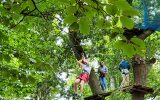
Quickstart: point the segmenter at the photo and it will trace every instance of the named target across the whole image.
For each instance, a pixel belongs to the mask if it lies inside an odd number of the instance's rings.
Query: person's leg
[[[124,87],[125,83],[125,74],[122,74],[122,80],[120,88],[121,86],[121,88]]]
[[[82,95],[85,82],[84,80],[81,80],[80,85],[80,95]]]
[[[129,74],[127,74],[125,78],[127,79],[125,79],[126,81],[126,85],[129,85]]]
[[[78,94],[77,93],[78,84],[80,83],[80,79],[76,79],[74,85],[74,93]]]
[[[106,84],[107,86],[106,78],[107,77],[103,77],[103,83],[105,91],[107,87]]]
[[[104,86],[103,81],[103,77],[100,77],[100,84],[103,91],[104,91]]]

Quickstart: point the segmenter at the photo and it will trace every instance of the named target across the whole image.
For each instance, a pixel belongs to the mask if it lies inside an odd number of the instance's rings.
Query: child
[[[119,67],[119,69],[121,72],[123,80],[120,87],[123,87],[129,85],[129,72],[130,66],[128,61],[124,59],[120,62]]]
[[[78,61],[78,65],[79,63],[81,68],[82,68],[82,72],[79,77],[75,80],[74,87],[74,97],[77,99],[81,97],[83,90],[84,84],[89,80],[89,76],[91,71],[91,68],[87,59],[86,60],[84,56],[82,56],[82,59]],[[77,90],[79,83],[80,85],[80,93],[78,96]]]
[[[100,65],[98,69],[99,76],[100,82],[101,87],[104,92],[107,88],[107,85],[106,87],[107,84],[106,79],[105,75],[106,76],[107,73],[108,75],[108,69],[104,64],[104,62],[100,62]]]

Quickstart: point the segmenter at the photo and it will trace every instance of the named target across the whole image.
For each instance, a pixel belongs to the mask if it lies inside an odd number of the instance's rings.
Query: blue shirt
[[[129,71],[130,67],[129,62],[126,60],[122,60],[119,65],[119,69],[121,72],[121,69],[128,69]]]
[[[98,68],[98,72],[108,73],[108,68],[105,66],[101,66]]]

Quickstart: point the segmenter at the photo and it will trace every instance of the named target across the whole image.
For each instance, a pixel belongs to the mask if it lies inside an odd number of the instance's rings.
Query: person
[[[107,88],[107,85],[106,76],[108,73],[108,69],[105,65],[104,62],[101,62],[99,63],[100,65],[98,69],[99,76],[100,82],[101,87],[104,92]]]
[[[124,59],[123,58],[119,65],[119,69],[121,73],[123,79],[121,83],[121,87],[120,85],[121,88],[125,86],[129,85],[129,75],[130,65],[128,61]]]
[[[91,71],[91,66],[89,64],[88,58],[87,60],[84,56],[81,57],[83,58],[79,60],[78,63],[82,69],[82,72],[79,77],[75,80],[74,87],[74,92],[73,96],[77,99],[81,97],[83,90],[84,84],[89,80],[89,76]],[[80,94],[77,93],[77,90],[79,84],[80,86]]]

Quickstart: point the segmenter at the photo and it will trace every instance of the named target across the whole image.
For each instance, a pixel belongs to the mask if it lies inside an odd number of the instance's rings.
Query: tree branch
[[[23,15],[23,17],[18,23],[13,26],[10,27],[11,29],[15,27],[21,23],[27,15],[28,15],[34,11],[36,10],[34,8],[33,10]]]
[[[143,40],[144,40],[153,33],[156,31],[152,30],[146,30],[142,33],[144,34],[139,35],[138,37]]]
[[[42,12],[38,9],[34,0],[31,0],[36,10],[41,14],[44,19],[45,19],[45,17]]]

